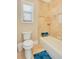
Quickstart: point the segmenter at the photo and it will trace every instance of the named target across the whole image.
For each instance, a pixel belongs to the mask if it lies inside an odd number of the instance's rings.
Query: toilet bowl
[[[23,42],[23,48],[26,49],[31,49],[33,46],[33,41],[31,40],[27,40]]]
[[[27,59],[32,59],[32,50],[31,50],[33,46],[33,41],[31,40],[27,40],[23,42],[23,47],[25,50],[25,55],[26,59],[29,58]]]
[[[24,40],[23,45],[23,47],[25,51],[25,58],[28,59],[32,59],[32,52],[33,42],[31,38],[31,32],[24,32],[23,35]]]

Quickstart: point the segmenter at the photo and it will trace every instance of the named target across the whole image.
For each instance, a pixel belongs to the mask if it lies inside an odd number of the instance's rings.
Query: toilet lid
[[[27,40],[23,42],[23,45],[27,47],[28,46],[29,46],[33,45],[33,41],[31,40]]]

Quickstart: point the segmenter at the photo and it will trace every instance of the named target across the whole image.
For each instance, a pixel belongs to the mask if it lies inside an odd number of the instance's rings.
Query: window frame
[[[34,15],[34,6],[33,2],[25,1],[27,2],[23,3],[22,2],[22,7],[21,11],[22,9],[22,15],[21,13],[22,19],[22,23],[33,23]],[[24,4],[27,5],[32,5],[32,19],[33,20],[29,21],[30,20],[24,21],[24,13],[23,6]],[[30,14],[27,12],[26,12],[26,13]]]

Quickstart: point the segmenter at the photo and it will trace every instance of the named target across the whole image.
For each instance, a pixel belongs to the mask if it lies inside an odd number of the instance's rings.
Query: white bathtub
[[[46,49],[47,51],[52,58],[53,59],[62,59],[62,44],[61,40],[59,40],[53,37],[49,36],[47,37],[41,37],[40,40],[40,44],[44,47],[45,51]]]

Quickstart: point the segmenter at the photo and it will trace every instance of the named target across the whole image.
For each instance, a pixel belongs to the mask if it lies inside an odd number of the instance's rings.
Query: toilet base
[[[32,54],[32,50],[30,49],[26,49],[25,52],[25,58],[28,59],[32,59],[33,58]]]

